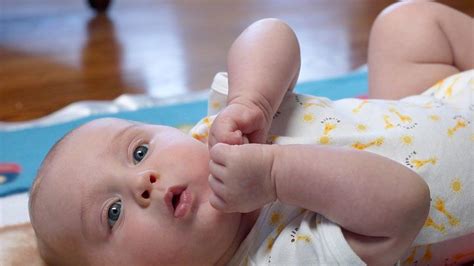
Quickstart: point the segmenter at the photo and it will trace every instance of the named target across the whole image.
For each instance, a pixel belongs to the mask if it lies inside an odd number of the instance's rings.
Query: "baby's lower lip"
[[[169,188],[164,197],[165,204],[172,215],[176,218],[182,218],[186,216],[190,212],[192,205],[193,201],[193,197],[192,193],[188,190],[186,186],[180,186],[174,186]],[[179,195],[179,201],[175,208],[173,205],[173,197]]]
[[[179,203],[176,208],[174,212],[174,217],[179,218],[183,218],[191,210],[193,199],[193,197],[190,191],[186,189],[181,193]]]

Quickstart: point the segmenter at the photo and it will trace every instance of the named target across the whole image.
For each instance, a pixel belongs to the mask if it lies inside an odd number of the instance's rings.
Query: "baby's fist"
[[[226,212],[237,212],[246,213],[255,210],[276,199],[276,194],[274,181],[272,176],[273,156],[273,148],[269,145],[254,144],[238,145],[230,145],[219,143],[214,146],[210,152],[211,159],[210,164],[210,172],[209,183],[212,193],[209,199],[211,205],[217,209]]]
[[[218,114],[211,127],[209,137],[209,147],[213,147],[217,143],[224,143],[234,145],[250,143],[264,143],[268,132],[271,121],[271,119],[267,117],[268,115],[255,105],[249,101],[245,103],[231,103]]]

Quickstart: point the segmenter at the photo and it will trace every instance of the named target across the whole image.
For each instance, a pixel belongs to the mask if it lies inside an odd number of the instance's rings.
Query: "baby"
[[[472,120],[472,112],[462,99],[473,73],[467,72],[452,77],[460,82],[450,92],[456,100],[440,98],[436,86],[417,97],[400,101],[379,100],[365,101],[352,99],[332,102],[327,99],[293,94],[291,90],[296,82],[300,65],[299,47],[293,31],[282,21],[267,18],[253,24],[241,34],[231,47],[228,59],[228,80],[222,90],[227,104],[217,116],[203,119],[191,132],[191,137],[174,128],[109,118],[92,121],[70,132],[50,150],[39,171],[30,195],[30,215],[41,256],[50,265],[175,265],[318,264],[385,265],[394,264],[411,245],[425,223],[430,209],[430,189],[437,186],[429,177],[450,168],[437,162],[456,149],[468,155],[467,135],[471,126],[466,118],[454,132],[457,142],[439,143],[445,151],[432,160],[424,161],[400,157],[401,148],[394,144],[402,131],[413,129],[404,142],[409,143],[425,137],[427,126],[416,122],[420,116],[436,115],[438,120],[460,113]],[[473,67],[471,43],[466,43],[462,37],[472,33],[472,19],[436,3],[395,4],[375,22],[371,38],[369,54],[370,96],[393,99],[420,93],[435,81]],[[386,34],[395,30],[399,20],[411,15],[415,11],[425,25],[414,40],[408,34],[396,36],[414,47],[399,47],[396,39],[388,43]],[[459,231],[446,230],[442,236],[423,235],[421,243],[431,243],[459,235]],[[457,158],[458,173],[469,172],[469,156]],[[358,121],[359,133],[345,131],[342,124]],[[315,115],[319,120],[306,129],[293,127],[302,121],[315,122]],[[454,35],[440,33],[440,19]],[[432,50],[421,49],[425,42],[441,44]],[[433,114],[430,108],[420,104],[430,104],[444,111]],[[373,131],[362,121],[379,123]],[[430,132],[435,140],[447,132]],[[417,153],[432,149],[425,143]],[[354,110],[361,118],[345,116]],[[282,145],[266,145],[268,135],[270,142]],[[373,134],[387,130],[382,137]]]

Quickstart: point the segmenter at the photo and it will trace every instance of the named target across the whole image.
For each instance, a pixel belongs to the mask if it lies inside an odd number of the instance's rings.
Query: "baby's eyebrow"
[[[122,129],[115,134],[110,140],[107,146],[106,151],[107,152],[113,152],[115,147],[117,147],[116,143],[123,138],[131,131],[140,126],[140,124],[134,123]]]
[[[96,191],[87,191],[81,190],[80,213],[80,217],[82,233],[85,239],[91,240],[96,239],[101,239],[105,236],[104,228],[100,224],[100,212],[97,208],[97,203],[93,197],[93,195],[97,193]]]
[[[117,133],[112,139],[112,141],[115,141],[121,138],[127,134],[130,131],[139,126],[139,124],[134,123],[124,128]]]

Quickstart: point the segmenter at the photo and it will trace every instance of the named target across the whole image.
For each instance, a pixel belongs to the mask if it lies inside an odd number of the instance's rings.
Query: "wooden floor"
[[[215,72],[225,70],[226,53],[231,43],[246,26],[259,18],[274,17],[286,20],[295,30],[300,40],[302,52],[302,66],[300,81],[343,74],[365,63],[368,38],[370,26],[378,13],[394,1],[388,0],[207,0],[198,1],[182,0],[141,1],[115,0],[107,15],[95,15],[87,6],[85,0],[0,0],[0,121],[15,121],[28,120],[44,116],[74,102],[82,100],[109,100],[125,93],[144,93],[160,97],[167,97],[207,89]],[[444,2],[472,16],[474,12],[474,1],[464,0]]]

